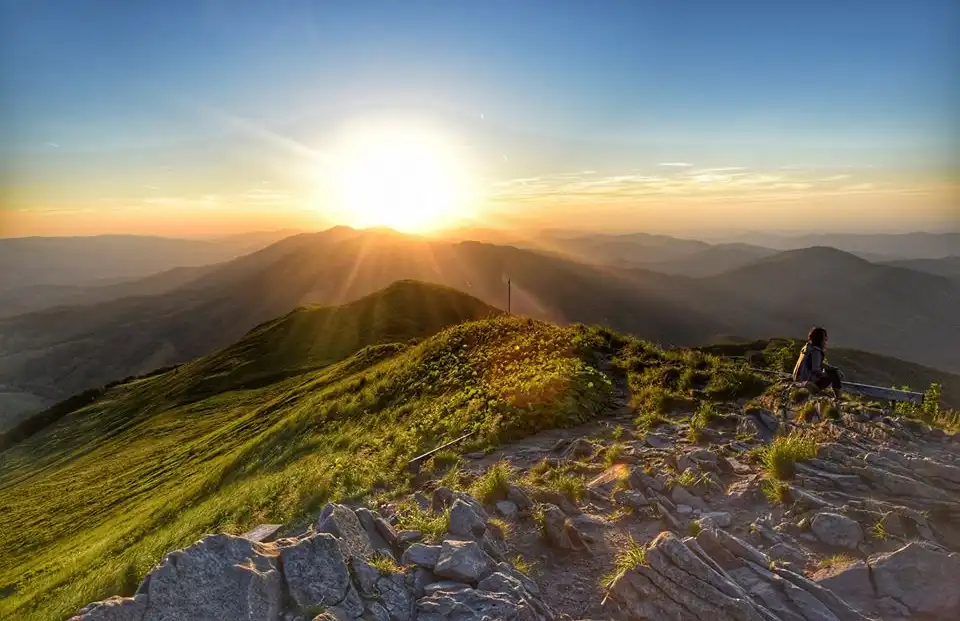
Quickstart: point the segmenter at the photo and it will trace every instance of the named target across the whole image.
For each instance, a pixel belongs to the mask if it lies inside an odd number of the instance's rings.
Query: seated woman
[[[837,399],[841,398],[842,388],[842,374],[838,368],[828,365],[824,362],[825,358],[825,350],[828,339],[826,330],[821,327],[815,327],[808,333],[808,341],[803,348],[793,371],[793,379],[797,382],[809,382],[814,384],[821,390],[832,387]]]

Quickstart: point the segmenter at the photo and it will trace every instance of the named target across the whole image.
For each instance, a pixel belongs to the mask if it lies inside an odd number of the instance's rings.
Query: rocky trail
[[[846,403],[836,419],[802,423],[793,410],[785,417],[733,402],[719,406],[708,425],[691,430],[691,412],[675,411],[659,427],[636,428],[622,388],[611,416],[580,427],[544,432],[486,453],[467,453],[458,464],[432,466],[419,475],[414,495],[371,508],[330,505],[306,532],[265,544],[225,535],[209,536],[185,551],[173,553],[146,578],[136,597],[93,604],[78,615],[78,620],[149,621],[164,619],[361,619],[411,621],[662,619],[712,621],[928,621],[960,618],[960,447],[955,437],[911,419],[895,418],[859,402]],[[771,455],[793,438],[813,443],[813,454],[782,462],[778,476],[771,475]],[[413,530],[409,517],[415,512],[423,523],[439,520],[443,527],[433,532]]]

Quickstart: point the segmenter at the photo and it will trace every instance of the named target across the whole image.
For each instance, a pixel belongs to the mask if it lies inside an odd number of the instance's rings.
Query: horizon
[[[954,231],[960,218],[960,86],[954,30],[960,22],[960,7],[949,1],[827,4],[781,7],[749,2],[721,7],[703,1],[681,7],[636,3],[603,9],[580,2],[441,6],[377,2],[348,8],[314,2],[121,4],[102,0],[78,6],[0,1],[0,81],[6,93],[0,129],[0,237],[149,234],[171,237],[208,237],[269,230],[385,226],[416,234],[464,227],[532,230],[555,228],[600,232],[635,231],[693,237],[737,231],[860,232]]]

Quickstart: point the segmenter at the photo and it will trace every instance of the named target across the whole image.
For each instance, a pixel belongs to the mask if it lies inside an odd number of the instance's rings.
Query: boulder
[[[918,543],[911,543],[896,551],[870,560],[876,592],[881,597],[890,597],[901,603],[917,615],[932,619],[960,619],[960,554],[935,550]]]
[[[863,540],[863,532],[858,522],[839,514],[824,512],[820,512],[813,517],[810,523],[810,528],[819,540],[828,545],[855,550]]]
[[[297,544],[283,550],[280,556],[285,578],[291,598],[301,608],[321,606],[339,606],[349,611],[362,610],[362,604],[353,586],[343,553],[344,548],[340,540],[328,533],[319,533],[302,540]]]
[[[80,610],[76,616],[72,617],[69,621],[142,621],[147,607],[147,597],[141,594],[133,598],[113,597],[103,601],[93,603]]]
[[[459,541],[447,540],[442,545],[438,560],[434,568],[434,572],[437,576],[474,585],[491,573],[496,565],[495,561],[474,541]]]
[[[506,594],[468,588],[454,591],[441,591],[419,600],[417,606],[419,621],[547,621],[554,618],[542,605],[538,606],[526,600],[516,601]]]
[[[369,558],[374,554],[374,548],[368,535],[354,511],[344,505],[329,503],[323,509],[317,523],[316,532],[330,534],[338,538],[344,548],[345,555]]]
[[[441,550],[441,546],[420,544],[416,543],[407,548],[404,552],[401,558],[401,564],[405,566],[412,565],[432,570],[438,562]]]
[[[482,536],[486,529],[486,522],[471,505],[457,497],[450,510],[448,533],[461,537],[477,538]]]
[[[534,505],[533,501],[524,489],[515,485],[510,485],[507,492],[507,499],[515,504],[522,511],[526,511],[532,509]]]

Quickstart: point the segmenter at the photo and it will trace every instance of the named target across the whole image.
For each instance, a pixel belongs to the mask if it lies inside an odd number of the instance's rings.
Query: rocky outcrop
[[[497,548],[487,528],[485,509],[469,495],[454,492],[447,500],[458,516],[439,546],[414,543],[401,550],[400,538],[377,513],[331,504],[323,510],[314,534],[265,544],[227,535],[208,536],[187,549],[169,554],[161,564],[147,575],[135,597],[110,599],[87,606],[71,621],[306,621],[310,619],[394,621],[478,621],[496,619],[523,621],[553,621],[554,613],[540,601],[537,584],[509,564],[489,554]],[[396,572],[384,572],[370,564],[377,553],[402,560]]]
[[[630,619],[693,621],[865,621],[865,617],[828,590],[792,571],[778,567],[771,559],[749,544],[721,530],[706,529],[697,537],[682,540],[671,532],[662,532],[647,548],[642,562],[618,575],[609,587],[608,604],[619,614]]]
[[[865,562],[854,563],[818,581],[821,585],[843,595],[852,606],[883,619],[907,619],[911,621],[921,621],[960,618],[960,554],[951,553],[918,543],[911,543],[894,552],[873,556]]]

